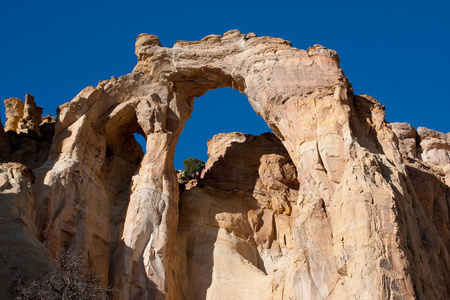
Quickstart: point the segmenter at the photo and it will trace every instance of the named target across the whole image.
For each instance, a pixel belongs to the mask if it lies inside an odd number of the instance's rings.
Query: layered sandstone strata
[[[399,149],[396,135],[384,118],[384,107],[369,95],[356,96],[340,67],[338,53],[318,45],[306,50],[294,49],[286,40],[241,33],[235,30],[222,35],[210,35],[198,42],[177,42],[173,48],[162,47],[157,37],[143,33],[136,41],[137,64],[132,73],[85,88],[70,102],[60,106],[51,145],[45,160],[31,165],[36,179],[31,187],[36,209],[36,232],[39,239],[54,258],[66,247],[83,256],[88,263],[89,272],[102,274],[103,284],[117,287],[116,299],[238,299],[242,298],[307,299],[444,299],[450,297],[450,260],[448,244],[448,180],[448,135],[424,131],[420,152],[408,133],[398,133],[405,158]],[[246,94],[252,107],[267,123],[276,136],[252,137],[237,133],[217,136],[209,143],[210,158],[198,186],[180,195],[173,158],[178,138],[192,112],[194,99],[212,89],[230,86]],[[404,162],[409,156],[420,164],[436,166],[445,165],[434,186],[442,189],[434,195],[419,192],[416,177]],[[145,152],[134,138],[134,132],[146,138]],[[6,128],[21,128],[15,113]],[[37,132],[34,119],[25,118],[24,126]],[[16,100],[17,114],[24,110]]]

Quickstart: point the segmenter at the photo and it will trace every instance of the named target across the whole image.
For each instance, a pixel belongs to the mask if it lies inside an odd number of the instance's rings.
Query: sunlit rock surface
[[[23,223],[15,230],[26,231],[46,248],[44,252],[56,258],[67,248],[87,260],[87,272],[101,274],[103,284],[116,286],[115,299],[444,299],[450,298],[449,212],[449,136],[423,128],[416,130],[405,124],[390,125],[384,119],[384,106],[368,95],[356,95],[340,67],[338,53],[318,45],[305,50],[293,49],[289,42],[278,38],[262,37],[233,30],[221,35],[210,35],[197,42],[178,42],[171,48],[162,47],[157,36],[142,34],[136,40],[137,64],[132,73],[85,88],[70,102],[59,106],[56,123],[40,121],[40,112],[30,99],[24,104],[17,98],[7,99],[7,132],[0,134],[3,161],[20,161],[31,169],[35,177],[34,184],[12,191],[17,195],[29,190],[28,202],[35,208],[34,224]],[[180,194],[173,158],[178,138],[193,110],[194,99],[213,89],[230,86],[246,94],[252,107],[267,123],[274,133],[256,137],[239,133],[218,134],[208,144],[210,157],[197,186]],[[32,146],[13,139],[22,134],[39,145],[38,155],[27,154]],[[133,138],[135,132],[146,138],[145,152]],[[38,263],[41,256],[29,255],[27,261]],[[51,128],[43,135],[42,124],[54,124]],[[39,274],[29,273],[27,280],[37,279]]]

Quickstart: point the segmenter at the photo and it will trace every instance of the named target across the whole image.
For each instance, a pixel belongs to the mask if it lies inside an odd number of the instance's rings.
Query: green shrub
[[[200,173],[201,170],[205,167],[205,163],[202,161],[196,158],[192,158],[190,157],[183,161],[184,167],[184,171],[185,175],[187,175],[191,177],[195,177],[196,175]]]

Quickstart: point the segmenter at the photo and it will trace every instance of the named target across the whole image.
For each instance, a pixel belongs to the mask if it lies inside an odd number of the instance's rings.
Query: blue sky
[[[170,47],[178,40],[198,40],[209,34],[222,34],[231,29],[238,29],[245,33],[254,32],[260,36],[274,36],[289,40],[295,47],[305,49],[317,43],[338,51],[341,59],[341,66],[352,84],[356,94],[369,94],[386,106],[386,117],[389,122],[401,121],[445,132],[450,131],[448,116],[450,109],[448,90],[450,86],[450,1],[444,1],[250,1],[131,1],[127,3],[123,1],[0,1],[0,67],[0,98],[18,97],[22,99],[27,92],[35,96],[37,104],[44,107],[44,114],[55,115],[57,106],[70,100],[87,85],[97,85],[98,81],[130,73],[137,60],[134,54],[135,37],[144,32],[158,35],[163,46]],[[188,157],[197,157],[206,161],[206,141],[216,133],[235,131],[258,134],[268,131],[268,127],[251,109],[244,95],[229,88],[209,92],[196,100],[193,117],[189,120],[177,148],[175,167],[182,168],[182,161]],[[1,116],[4,124],[4,106],[2,105]]]

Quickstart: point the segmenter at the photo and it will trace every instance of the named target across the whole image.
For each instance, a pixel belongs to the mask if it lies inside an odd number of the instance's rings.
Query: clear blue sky
[[[422,126],[445,132],[450,131],[448,119],[450,108],[448,92],[450,85],[450,1],[444,1],[254,1],[129,1],[27,1],[0,1],[0,67],[0,98],[18,97],[22,99],[27,92],[35,96],[37,104],[44,107],[44,114],[55,114],[57,106],[70,100],[87,85],[97,85],[98,81],[130,73],[136,62],[134,47],[136,37],[143,32],[157,35],[164,46],[171,47],[178,40],[198,40],[209,34],[222,34],[231,29],[240,29],[243,33],[254,32],[259,35],[280,37],[290,41],[294,47],[305,49],[317,43],[338,51],[341,59],[341,66],[358,94],[369,94],[386,106],[387,121],[409,121],[414,127]],[[235,131],[258,134],[268,131],[267,125],[251,110],[245,96],[229,88],[210,92],[196,100],[193,117],[188,121],[177,150],[175,168],[182,168],[182,161],[189,156],[206,160],[206,141],[216,133]],[[4,124],[4,105],[1,116]]]

